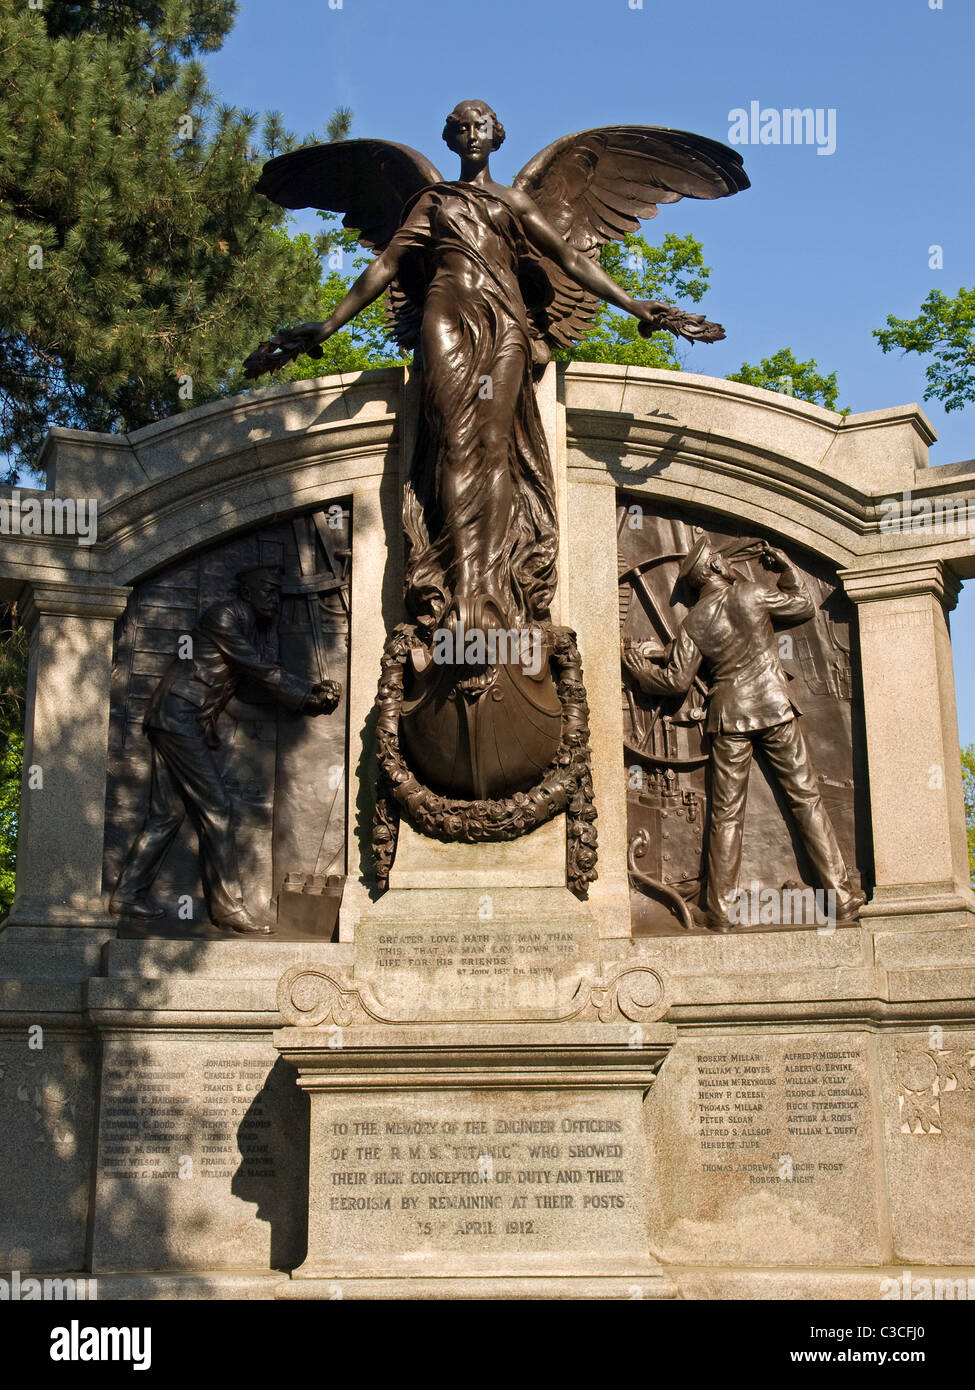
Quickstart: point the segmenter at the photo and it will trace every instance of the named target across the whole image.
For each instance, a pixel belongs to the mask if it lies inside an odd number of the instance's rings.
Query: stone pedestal
[[[387,1028],[287,1028],[275,1034],[275,1046],[298,1070],[298,1084],[311,1100],[308,1249],[305,1261],[278,1294],[284,1298],[358,1297],[675,1297],[676,1289],[647,1251],[647,1158],[643,1103],[675,1035],[666,1027],[646,1028],[635,1047],[627,1025],[577,1024],[549,1025]]]
[[[400,825],[396,856],[389,878],[389,887],[395,901],[407,903],[402,890],[439,888],[459,890],[478,889],[485,891],[516,888],[564,887],[566,878],[566,848],[565,817],[563,813],[518,840],[487,844],[444,843],[419,834],[404,820]]]

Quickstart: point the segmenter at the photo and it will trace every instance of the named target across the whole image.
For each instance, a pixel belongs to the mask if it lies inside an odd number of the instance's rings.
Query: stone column
[[[378,773],[375,746],[375,705],[388,617],[402,583],[402,567],[395,529],[400,509],[396,479],[376,477],[355,485],[352,501],[353,547],[348,688],[349,747],[347,766],[347,879],[340,914],[340,940],[353,940],[354,925],[371,903],[369,885],[372,878],[371,835]]]
[[[106,585],[54,584],[37,583],[30,588],[20,610],[30,637],[24,760],[17,865],[17,893],[9,921],[21,925],[106,925],[111,921],[102,904],[102,868],[114,623],[124,611],[131,590]]]
[[[882,929],[913,930],[972,924],[975,903],[970,884],[948,613],[955,604],[960,584],[942,560],[923,558],[840,571],[840,577],[858,612],[876,887],[863,921]]]
[[[589,706],[595,804],[598,816],[598,878],[590,888],[589,903],[602,938],[629,938],[631,930],[627,858],[627,815],[621,682],[616,484],[608,474],[596,475],[593,470],[573,469],[568,478],[568,510],[572,563],[569,578],[567,611],[568,623],[577,631]]]
[[[402,520],[402,489],[412,455],[420,406],[417,372],[404,367],[398,415],[399,444],[392,446],[382,472],[355,481],[352,494],[352,533],[351,612],[348,679],[349,752],[347,762],[346,880],[339,920],[339,940],[353,941],[356,923],[371,904],[371,887],[374,877],[371,842],[378,771],[375,742],[375,703],[387,630],[405,618],[402,602],[404,547]]]

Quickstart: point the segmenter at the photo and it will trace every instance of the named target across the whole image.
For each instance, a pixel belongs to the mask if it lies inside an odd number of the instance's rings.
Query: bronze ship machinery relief
[[[672,815],[702,829],[706,808],[702,797],[680,788],[678,775],[707,767],[708,757],[703,730],[708,686],[699,674],[676,710],[674,700],[654,700],[648,709],[629,681],[623,687],[629,724],[624,724],[624,749],[628,779],[639,778],[639,798],[656,822]],[[671,645],[675,635],[648,578],[666,567],[673,567],[674,578],[693,539],[688,527],[674,522],[684,536],[681,548],[664,552],[622,570],[619,576],[621,646],[624,656],[635,646],[627,630],[632,621],[634,601],[646,616],[657,640],[653,643],[636,644],[646,651],[661,652]],[[627,866],[631,884],[669,910],[686,931],[699,926],[694,900],[700,892],[700,874],[677,883],[666,881],[661,866],[656,873],[648,872],[647,861],[653,857],[653,838],[646,827],[642,827],[628,839]]]
[[[281,330],[249,356],[244,372],[255,378],[311,352],[385,291],[391,331],[421,371],[423,408],[403,508],[407,553],[404,601],[408,618],[387,639],[378,697],[382,778],[374,839],[379,884],[385,886],[402,812],[425,834],[470,842],[508,839],[527,832],[564,810],[568,813],[568,882],[580,897],[595,876],[596,848],[585,693],[575,635],[551,622],[558,540],[553,472],[534,391],[535,374],[557,348],[570,347],[587,333],[602,300],[637,318],[642,336],[663,329],[695,343],[723,339],[722,326],[664,303],[631,299],[600,267],[599,248],[634,231],[665,202],[729,196],[749,186],[738,153],[702,136],[655,127],[613,126],[561,137],[533,157],[507,188],[492,180],[488,158],[506,137],[497,115],[482,101],[463,101],[448,115],[442,137],[461,162],[460,179],[449,181],[415,149],[379,140],[359,139],[307,147],[268,162],[257,189],[286,208],[315,207],[337,213],[376,256],[326,322]]]
[[[632,886],[667,909],[685,930],[701,928],[727,933],[742,925],[739,883],[750,770],[756,755],[782,798],[772,815],[777,823],[784,809],[791,837],[803,855],[806,870],[835,926],[853,924],[864,901],[850,845],[844,850],[825,799],[806,733],[808,698],[789,686],[794,677],[784,664],[779,631],[812,622],[818,614],[814,592],[793,560],[763,539],[734,540],[723,545],[702,529],[672,519],[676,549],[672,554],[664,531],[656,536],[657,554],[634,565],[622,557],[620,618],[624,693],[630,722],[628,790],[637,790],[643,824],[629,842],[628,864]],[[803,891],[798,880],[782,882],[781,893]],[[674,577],[662,568],[679,563]],[[649,626],[651,639],[635,640]],[[669,595],[671,621],[663,615]]]
[[[700,905],[702,878],[699,866],[684,875],[666,872],[662,845],[664,822],[682,823],[683,838],[693,834],[703,838],[707,816],[707,794],[680,785],[690,773],[707,770],[710,758],[709,741],[705,726],[710,685],[699,671],[685,694],[658,695],[640,699],[640,688],[628,679],[622,684],[625,703],[624,747],[629,785],[636,777],[638,797],[653,827],[642,826],[628,838],[627,865],[632,886],[670,911],[684,930],[704,928],[707,919]],[[674,643],[677,633],[651,581],[666,573],[661,589],[679,594],[682,587],[681,573],[689,554],[704,534],[701,528],[672,518],[675,545],[631,566],[620,560],[620,634],[624,673],[632,656],[661,660]],[[747,539],[728,543],[719,550],[735,578],[748,580],[747,561],[763,557],[769,547],[762,541]],[[654,635],[650,641],[634,641],[631,632],[637,612],[644,614]],[[626,520],[625,509],[620,516],[618,534]]]

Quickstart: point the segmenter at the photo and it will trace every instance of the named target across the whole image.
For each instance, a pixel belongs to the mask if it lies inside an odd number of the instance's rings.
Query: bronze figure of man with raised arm
[[[769,765],[790,808],[799,836],[822,889],[834,892],[837,925],[853,921],[866,898],[852,887],[836,835],[824,806],[798,717],[801,713],[790,696],[774,630],[776,625],[794,625],[813,617],[814,605],[797,570],[782,552],[762,542],[758,548],[763,566],[780,576],[772,587],[736,575],[723,554],[701,535],[683,560],[678,575],[698,596],[666,654],[655,657],[633,648],[623,652],[623,663],[644,693],[664,695],[687,692],[703,664],[711,678],[706,727],[710,736],[709,825],[707,853],[706,922],[713,931],[733,931],[730,915],[738,890],[748,779],[754,752],[759,751]]]

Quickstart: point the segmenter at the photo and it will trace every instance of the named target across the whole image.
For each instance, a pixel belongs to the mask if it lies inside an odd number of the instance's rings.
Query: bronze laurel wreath
[[[561,743],[555,757],[536,787],[501,800],[465,800],[441,796],[420,783],[407,764],[400,747],[398,732],[404,685],[404,669],[411,649],[423,645],[414,626],[402,623],[393,631],[385,646],[376,703],[379,711],[377,731],[380,774],[372,840],[378,887],[385,892],[396,847],[400,817],[403,813],[420,832],[436,838],[473,843],[513,840],[567,810],[567,875],[569,887],[581,899],[596,876],[597,837],[593,799],[587,704],[575,634],[571,630],[544,623],[563,712]]]

